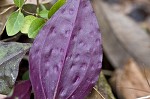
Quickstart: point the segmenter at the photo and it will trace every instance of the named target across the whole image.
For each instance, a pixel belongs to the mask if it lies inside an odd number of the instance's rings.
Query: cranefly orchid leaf
[[[27,81],[23,81],[17,84],[14,89],[13,88],[12,95],[11,96],[6,98],[7,99],[30,99],[31,92],[32,88],[30,81],[31,80],[25,80]]]
[[[41,30],[35,40],[29,54],[30,74],[30,78],[34,93],[36,99],[84,99],[85,96],[87,96],[98,79],[102,63],[102,56],[101,37],[99,27],[97,22],[96,17],[89,0],[67,0],[67,3],[58,10],[46,24]]]

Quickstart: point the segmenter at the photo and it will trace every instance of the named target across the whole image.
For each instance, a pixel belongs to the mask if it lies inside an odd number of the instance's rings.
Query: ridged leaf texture
[[[102,64],[102,53],[101,40],[101,36],[98,24],[96,17],[89,0],[67,0],[67,3],[58,10],[46,24],[41,30],[35,40],[29,54],[30,74],[30,78],[34,93],[36,99],[83,99],[87,96],[98,79],[98,78]]]

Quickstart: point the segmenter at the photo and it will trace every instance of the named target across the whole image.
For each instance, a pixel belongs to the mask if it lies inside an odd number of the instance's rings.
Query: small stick
[[[102,95],[101,94],[94,86],[93,89],[104,99],[106,98]]]
[[[5,13],[12,8],[14,8],[14,6],[12,6],[8,7],[8,8],[3,10],[0,14],[1,15]]]

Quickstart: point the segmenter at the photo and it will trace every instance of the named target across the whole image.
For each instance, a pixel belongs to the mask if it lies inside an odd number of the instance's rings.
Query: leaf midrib
[[[16,15],[17,13],[17,17],[12,28],[10,32],[11,35],[15,35],[16,34],[14,30],[14,28],[16,24],[16,23],[20,23],[16,21],[20,20],[18,19],[20,12],[15,12]],[[18,30],[19,30],[19,29],[18,28]],[[13,32],[12,33],[12,31],[13,31]]]
[[[68,52],[71,40],[71,38],[74,28],[75,24],[74,24],[73,29],[72,29],[69,41],[67,45],[68,45],[67,48],[66,52],[65,53],[65,58],[64,58],[62,67],[58,80],[55,90],[53,99],[56,99],[57,92],[60,81],[62,72],[64,67],[65,61],[67,56],[67,52]],[[76,21],[79,9],[80,3],[82,1],[79,1],[78,10],[77,11],[77,15],[76,15],[74,23],[77,23],[76,22]]]

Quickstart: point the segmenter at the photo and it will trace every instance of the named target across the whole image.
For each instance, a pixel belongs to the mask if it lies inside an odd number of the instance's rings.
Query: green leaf
[[[43,26],[45,22],[44,19],[40,18],[38,18],[33,21],[32,22],[29,29],[28,36],[30,38],[35,38],[39,31]]]
[[[19,64],[21,60],[25,54],[29,49],[31,46],[31,44],[25,43],[8,42],[6,42],[8,43],[4,42],[0,42],[0,93],[4,94],[8,94],[11,90],[12,89],[14,84],[15,84],[19,69]]]
[[[43,18],[48,19],[48,15],[49,11],[47,10],[43,10],[39,12],[39,16]]]
[[[15,5],[20,8],[23,6],[24,2],[24,0],[14,0]]]
[[[40,9],[43,10],[47,10],[45,6],[42,4],[40,4]]]
[[[62,6],[66,3],[66,0],[58,0],[51,8],[49,12],[48,16],[50,19],[52,15]]]
[[[6,23],[6,29],[8,36],[12,36],[16,34],[20,31],[22,26],[24,22],[24,16],[20,11],[18,12],[13,12],[8,19]]]
[[[24,23],[21,29],[21,32],[27,34],[29,30],[31,23],[37,18],[35,16],[29,15],[30,16],[26,16],[24,19]]]
[[[29,80],[29,71],[27,71],[23,74],[22,79],[25,80]]]

